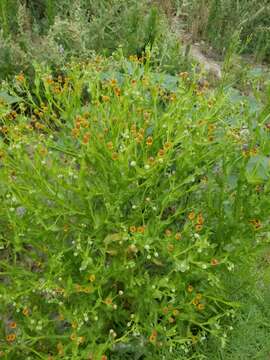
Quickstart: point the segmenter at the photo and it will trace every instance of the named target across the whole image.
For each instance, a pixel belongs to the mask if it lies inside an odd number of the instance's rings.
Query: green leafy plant
[[[265,158],[269,153],[269,128],[263,112],[252,109],[247,101],[236,101],[227,90],[214,91],[200,85],[196,74],[181,73],[178,77],[151,71],[151,54],[147,50],[145,58],[131,57],[128,61],[119,51],[110,59],[98,56],[84,62],[67,65],[55,75],[50,69],[35,65],[35,75],[30,84],[23,73],[17,76],[12,87],[5,87],[5,96],[1,98],[0,189],[1,202],[0,219],[1,262],[0,266],[1,320],[0,354],[9,359],[42,358],[71,359],[104,359],[202,358],[196,347],[214,337],[223,344],[234,317],[239,311],[240,302],[228,294],[226,277],[234,279],[234,270],[241,257],[249,257],[260,243],[268,242],[269,220],[269,163],[262,161],[263,173],[253,171],[254,156]]]

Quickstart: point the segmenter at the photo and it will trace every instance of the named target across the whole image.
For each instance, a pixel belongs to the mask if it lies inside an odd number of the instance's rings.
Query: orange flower
[[[137,228],[137,232],[143,234],[145,230],[145,227],[144,226],[140,226]]]
[[[150,136],[148,136],[146,140],[147,147],[148,145],[149,147],[152,146],[153,142],[153,138]]]
[[[155,330],[153,330],[149,338],[149,340],[151,343],[155,343],[157,338],[157,331]]]
[[[102,99],[104,102],[108,102],[110,100],[109,96],[104,95],[103,94]]]
[[[117,80],[115,79],[111,79],[111,86],[115,86],[117,84]]]
[[[191,211],[188,215],[189,220],[193,221],[195,217],[195,212],[193,211]]]
[[[160,149],[158,152],[158,156],[162,157],[163,155],[164,157],[165,151],[162,149]]]
[[[198,217],[197,218],[197,224],[199,225],[203,225],[204,221],[202,214],[203,213],[199,213]]]
[[[169,142],[167,142],[164,144],[164,148],[167,150],[169,150],[172,146],[173,145]]]
[[[10,322],[9,324],[9,328],[14,329],[17,327],[17,323],[15,322]]]
[[[175,235],[175,239],[178,240],[182,239],[181,238],[181,233],[177,232]]]
[[[107,305],[112,305],[113,304],[113,300],[109,297],[105,299],[104,303]]]
[[[102,355],[101,360],[108,360],[107,356],[106,355]]]
[[[16,334],[14,333],[12,333],[6,336],[6,340],[9,342],[11,342],[15,341],[16,337]]]
[[[211,265],[213,266],[217,266],[219,263],[220,262],[216,259],[214,257],[211,261]]]
[[[121,89],[117,87],[114,89],[115,95],[119,97],[121,94]]]
[[[114,160],[114,161],[118,159],[119,157],[118,153],[116,152],[115,151],[112,155],[112,160]]]
[[[195,226],[196,231],[198,232],[202,230],[202,225],[198,224]]]
[[[25,80],[24,74],[21,72],[20,74],[16,76],[16,80],[20,82],[24,82]]]
[[[129,230],[130,230],[131,233],[135,233],[137,231],[136,226],[130,226]]]
[[[86,144],[84,145],[88,144],[88,143],[90,139],[90,133],[88,132],[84,134],[83,139],[83,144]]]
[[[107,148],[110,150],[114,149],[113,148],[113,142],[108,142],[107,144]]]

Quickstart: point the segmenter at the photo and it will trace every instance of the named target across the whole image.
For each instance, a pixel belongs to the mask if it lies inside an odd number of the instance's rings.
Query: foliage
[[[82,0],[73,2],[48,0],[43,2],[39,1],[34,1],[21,5],[19,1],[13,0],[12,4],[1,3],[2,13],[0,12],[0,50],[4,49],[0,52],[0,78],[5,78],[11,75],[15,75],[19,70],[33,72],[33,62],[43,62],[56,68],[62,65],[72,57],[83,60],[89,57],[94,52],[107,55],[111,55],[115,50],[121,47],[125,55],[135,55],[142,56],[147,46],[155,47],[157,56],[155,63],[170,72],[175,72],[181,70],[183,63],[180,49],[179,40],[169,33],[165,17],[155,6],[149,5],[146,0],[134,1],[135,0],[124,1],[108,0],[100,2]],[[10,19],[9,13],[17,16]],[[16,21],[15,26],[11,21]]]
[[[241,32],[241,37],[242,43],[246,52],[253,54],[260,60],[268,60],[270,55],[270,48],[269,44],[270,34],[270,8],[268,0],[245,0],[241,1],[229,0],[191,0],[187,1],[177,0],[172,0],[171,3],[180,18],[182,18],[187,25],[187,30],[191,32],[195,40],[202,39],[206,40],[216,49],[223,53],[228,48],[233,37],[236,32]]]
[[[12,87],[5,85],[0,96],[1,140],[0,147],[1,247],[1,352],[8,359],[47,358],[62,359],[176,359],[201,358],[196,348],[208,339],[216,338],[223,345],[240,303],[228,292],[227,281],[234,278],[234,272],[243,257],[249,258],[259,244],[268,241],[269,227],[269,129],[267,108],[254,107],[226,89],[211,90],[199,83],[196,74],[181,73],[178,77],[152,71],[149,51],[141,60],[134,56],[127,60],[119,51],[111,58],[94,57],[88,61],[64,66],[61,74],[35,64],[35,76],[29,82],[22,73],[16,77]]]

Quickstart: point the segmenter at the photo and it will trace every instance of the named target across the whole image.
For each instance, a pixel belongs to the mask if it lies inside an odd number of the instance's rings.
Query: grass
[[[194,41],[205,40],[220,54],[224,55],[232,40],[236,33],[240,34],[242,50],[243,53],[251,54],[259,61],[263,60],[268,61],[270,53],[269,43],[270,35],[270,20],[269,22],[270,7],[267,0],[244,0],[240,1],[228,0],[191,0],[187,1],[177,0],[172,0],[168,2],[159,1],[168,9],[170,14],[173,13],[178,16],[179,21],[189,34],[191,33]]]

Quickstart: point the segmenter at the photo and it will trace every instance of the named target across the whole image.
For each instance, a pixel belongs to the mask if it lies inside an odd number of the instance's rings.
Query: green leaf
[[[253,184],[260,183],[267,181],[269,177],[269,168],[270,170],[269,162],[269,158],[265,156],[261,155],[256,155],[258,156],[252,156],[249,160],[246,167],[246,177],[248,182]]]
[[[7,104],[11,104],[16,103],[22,100],[18,97],[12,96],[5,92],[0,92],[0,103],[1,101]]]

